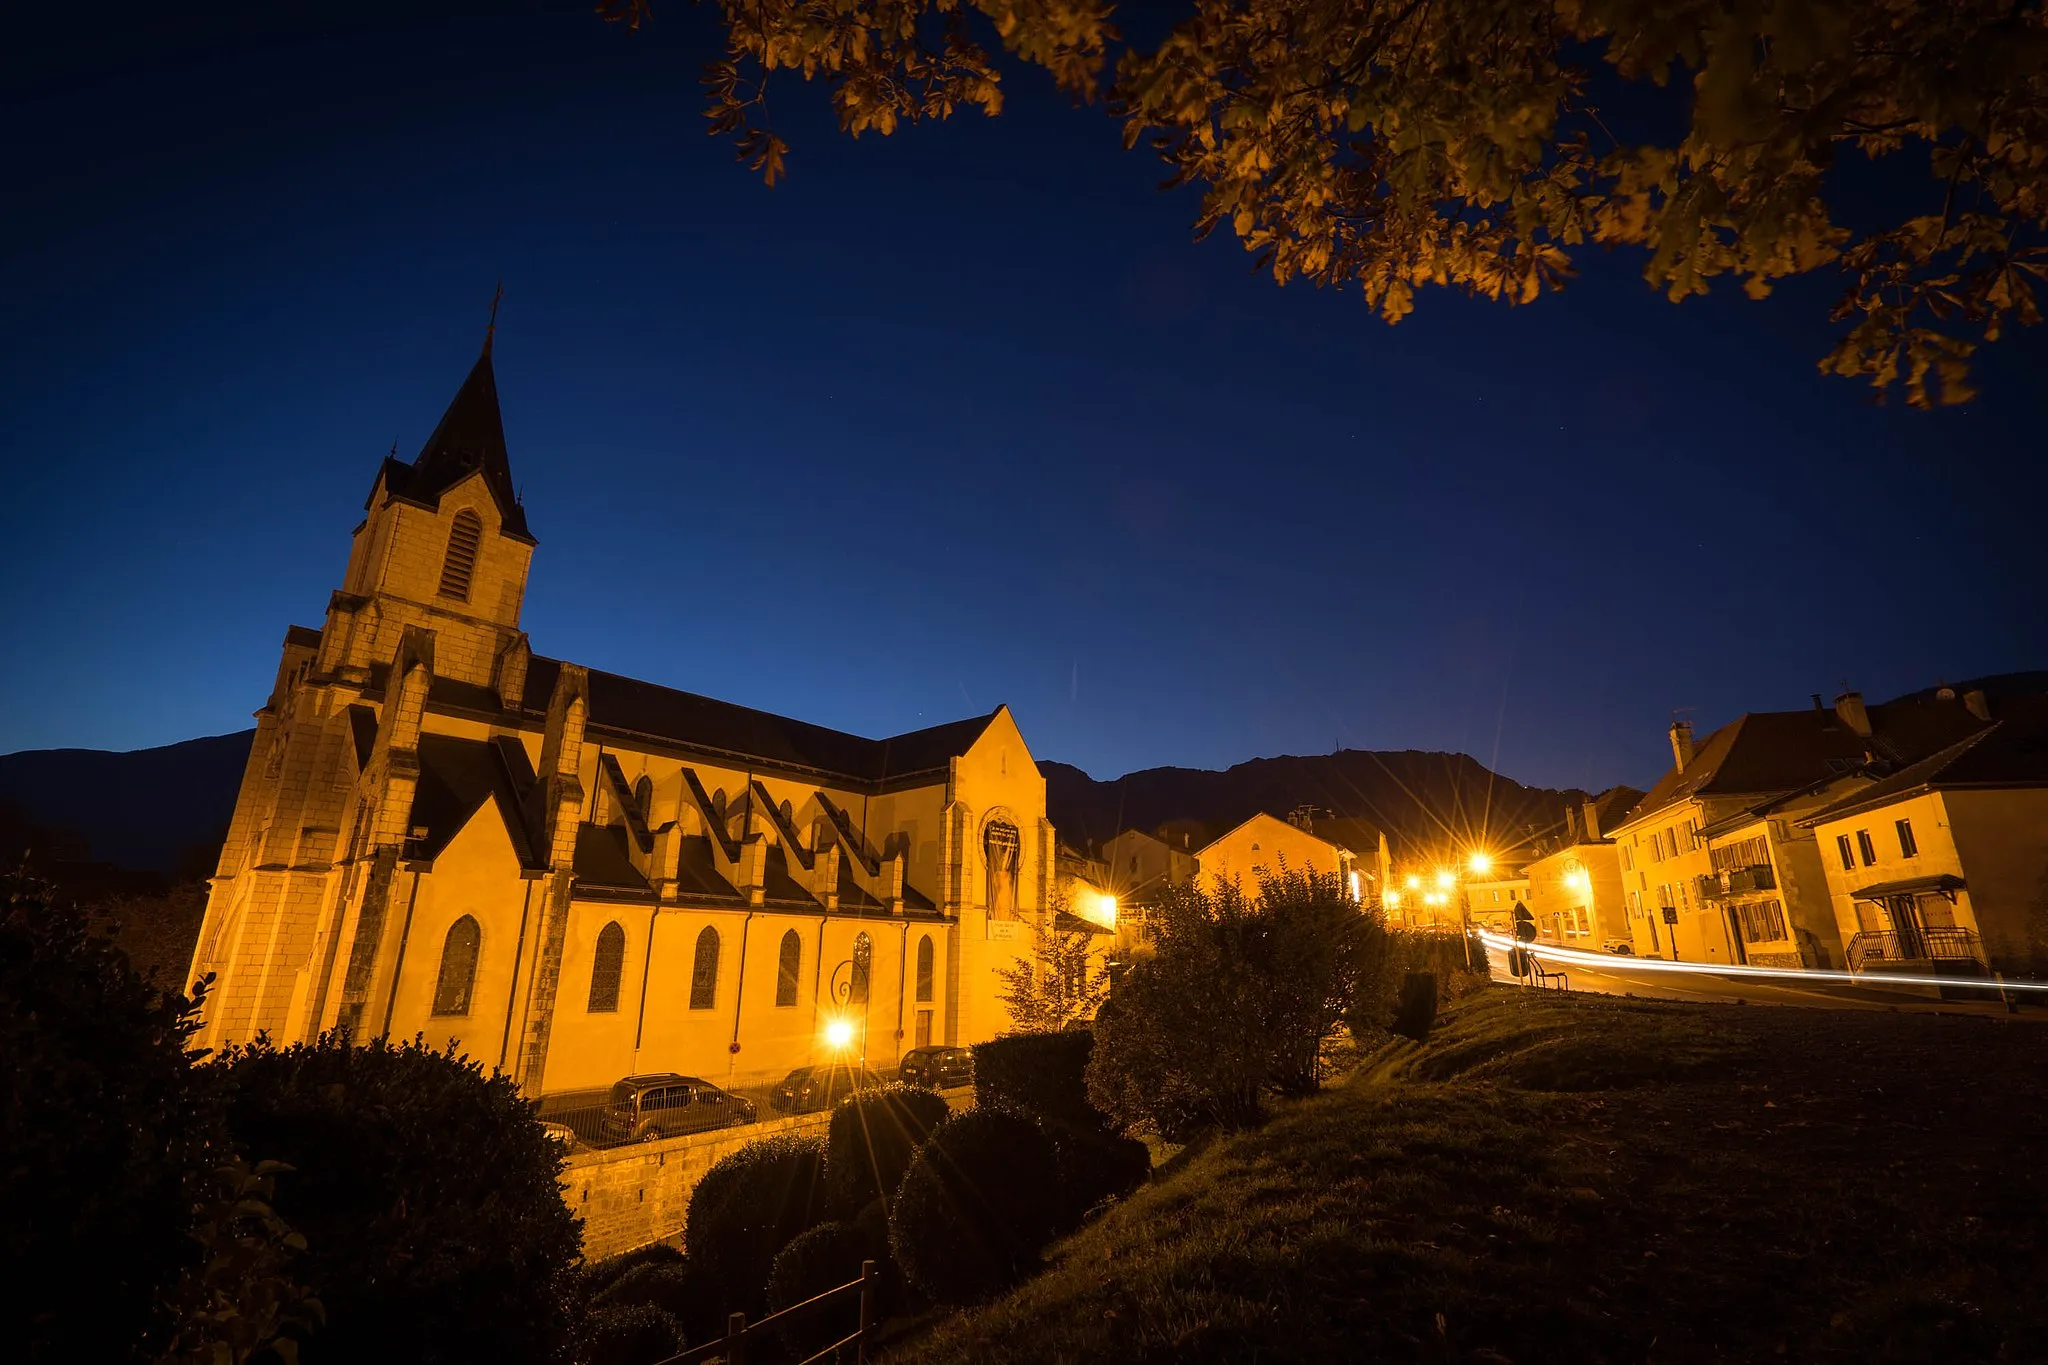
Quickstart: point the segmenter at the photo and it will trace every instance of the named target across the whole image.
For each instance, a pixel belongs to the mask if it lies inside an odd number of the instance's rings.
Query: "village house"
[[[1865,972],[2019,973],[2048,971],[2048,703],[2022,704],[1959,742],[1804,816],[1800,826],[1816,838],[1832,910],[1851,970]]]
[[[1803,806],[1786,798],[1820,794],[1832,782],[1909,764],[1981,727],[1983,721],[1956,699],[1921,692],[1868,708],[1859,693],[1845,692],[1830,709],[1816,696],[1811,711],[1749,713],[1723,726],[1696,747],[1690,723],[1680,720],[1669,728],[1674,765],[1613,830],[1635,953],[1696,962],[1821,966],[1838,959],[1841,939],[1823,881],[1813,875],[1812,847],[1795,825]]]
[[[1527,903],[1542,941],[1586,949],[1607,949],[1632,943],[1620,869],[1619,849],[1602,831],[1641,799],[1643,792],[1619,786],[1565,810],[1565,830],[1559,846],[1528,864],[1524,870]],[[1509,930],[1496,928],[1490,917],[1485,926],[1506,934]]]
[[[1363,899],[1364,878],[1351,851],[1328,841],[1295,824],[1262,811],[1195,851],[1196,875],[1206,889],[1233,882],[1255,896],[1260,874],[1277,875],[1284,872],[1309,872],[1336,877],[1354,902]]]
[[[214,977],[199,1043],[216,1048],[264,1034],[286,1044],[340,1026],[359,1037],[419,1035],[510,1073],[528,1094],[603,1087],[629,1074],[672,1070],[740,1086],[821,1058],[826,1025],[843,1020],[848,1053],[885,1067],[911,1046],[986,1040],[1007,1026],[994,973],[1029,949],[1031,922],[1050,909],[1055,841],[1041,775],[1008,709],[885,739],[866,739],[534,653],[519,621],[536,539],[512,485],[489,342],[417,459],[383,461],[321,627],[292,626],[258,728],[190,971]]]

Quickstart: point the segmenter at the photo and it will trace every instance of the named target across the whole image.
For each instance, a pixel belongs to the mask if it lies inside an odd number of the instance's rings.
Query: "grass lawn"
[[[1265,1127],[1195,1152],[1102,1220],[1052,1249],[1050,1270],[1006,1298],[948,1320],[889,1355],[896,1362],[1211,1361],[1597,1362],[1802,1360],[1931,1362],[2048,1360],[2048,1278],[2042,1225],[2048,1214],[2048,1026],[1988,1018],[1659,1003],[1490,989],[1455,1008],[1426,1047],[1400,1042],[1368,1055],[1344,1084],[1281,1112]]]

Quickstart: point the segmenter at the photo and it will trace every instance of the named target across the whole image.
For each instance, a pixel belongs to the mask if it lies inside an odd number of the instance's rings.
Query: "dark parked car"
[[[757,1118],[754,1104],[702,1079],[671,1073],[660,1073],[628,1077],[613,1085],[602,1123],[603,1136],[612,1141],[647,1141],[753,1122]]]
[[[905,1083],[943,1089],[972,1084],[974,1078],[973,1055],[968,1048],[934,1045],[912,1049],[904,1055],[898,1069],[899,1079]]]
[[[770,1095],[770,1104],[775,1110],[792,1113],[815,1112],[833,1107],[839,1100],[856,1091],[875,1088],[884,1083],[871,1069],[851,1064],[838,1064],[799,1067],[791,1071]]]

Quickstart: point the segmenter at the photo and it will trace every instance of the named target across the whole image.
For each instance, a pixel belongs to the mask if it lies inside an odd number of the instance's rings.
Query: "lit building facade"
[[[511,484],[489,342],[420,456],[381,467],[322,627],[289,629],[212,886],[191,973],[214,976],[200,1041],[214,1048],[265,1034],[284,1043],[343,1026],[359,1037],[423,1035],[509,1073],[530,1094],[599,1088],[631,1073],[672,1070],[732,1084],[753,1084],[820,1057],[824,1024],[845,1019],[868,1063],[885,1067],[912,1045],[987,1039],[1006,1027],[995,970],[1029,951],[1031,920],[1050,911],[1055,845],[1042,778],[1009,710],[875,741],[538,655],[519,624],[535,540]]]

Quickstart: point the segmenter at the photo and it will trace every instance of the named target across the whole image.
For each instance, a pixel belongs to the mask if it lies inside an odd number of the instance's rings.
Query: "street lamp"
[[[1484,876],[1492,870],[1493,861],[1489,854],[1482,851],[1475,851],[1469,856],[1468,865],[1470,870],[1474,875]]]

